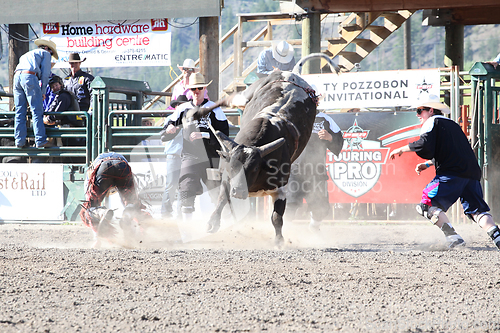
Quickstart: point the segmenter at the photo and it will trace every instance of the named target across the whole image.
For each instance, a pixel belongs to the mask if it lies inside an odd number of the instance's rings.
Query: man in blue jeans
[[[38,48],[28,52],[19,58],[19,63],[16,68],[13,83],[13,90],[15,107],[16,111],[15,118],[15,143],[18,148],[22,148],[26,146],[26,139],[27,133],[26,120],[27,108],[29,103],[33,118],[33,127],[35,138],[35,144],[37,148],[49,147],[50,145],[46,138],[45,127],[43,121],[43,102],[51,70],[51,57],[58,59],[57,49],[55,43],[51,41],[42,39],[38,39],[34,41]],[[41,81],[41,88],[39,81]]]
[[[179,126],[174,128],[173,133],[166,133],[166,129],[161,132],[161,137],[162,141],[167,141],[165,145],[166,163],[166,169],[167,169],[165,185],[165,191],[162,198],[161,212],[162,218],[169,218],[173,217],[173,209],[172,204],[175,200],[180,175],[181,159],[183,144],[182,128]],[[186,95],[181,95],[176,99],[171,102],[170,106],[174,108],[188,101]],[[168,126],[169,121],[171,120],[171,116],[168,116],[165,122],[165,126]]]

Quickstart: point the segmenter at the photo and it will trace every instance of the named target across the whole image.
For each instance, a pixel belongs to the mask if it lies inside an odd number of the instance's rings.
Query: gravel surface
[[[0,224],[0,332],[313,332],[351,331],[376,332],[492,332],[500,330],[500,253],[479,226],[468,224],[456,224],[456,229],[467,242],[467,247],[456,250],[445,250],[442,233],[435,227],[425,223],[397,224],[346,223],[324,224],[320,234],[311,233],[305,223],[290,223],[284,227],[285,245],[281,250],[273,247],[273,229],[270,223],[249,223],[230,226],[213,235],[200,234],[190,238],[172,222],[162,221],[144,225],[143,240],[132,249],[117,241],[100,249],[90,248],[93,242],[90,230],[80,225]]]

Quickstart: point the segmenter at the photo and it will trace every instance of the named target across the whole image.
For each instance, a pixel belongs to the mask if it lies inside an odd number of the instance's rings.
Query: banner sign
[[[59,164],[10,164],[0,164],[0,221],[11,220],[30,220],[34,221],[63,220],[64,218],[63,210],[64,204],[63,191],[63,165]]]
[[[414,172],[416,164],[423,161],[414,152],[406,153],[394,160],[389,159],[390,152],[394,149],[398,148],[418,139],[421,126],[414,112],[361,112],[357,113],[333,113],[329,114],[341,129],[345,141],[341,152],[338,157],[329,151],[327,153],[327,170],[330,177],[328,187],[331,203],[347,203],[351,202],[370,203],[416,203],[420,202],[423,187],[435,176],[434,168],[425,171],[419,176]]]
[[[439,69],[431,69],[427,70],[382,71],[372,72],[353,72],[337,74],[325,74],[303,75],[303,77],[321,96],[318,109],[326,109],[392,107],[398,106],[405,107],[412,106],[430,94],[440,96],[440,74]]]
[[[56,43],[59,59],[54,68],[70,67],[67,62],[70,53],[79,53],[81,59],[86,59],[82,67],[109,67],[140,66],[171,66],[171,34],[168,30],[168,19],[152,19],[150,20],[142,20],[113,22],[57,23],[42,23],[42,38],[51,40]]]

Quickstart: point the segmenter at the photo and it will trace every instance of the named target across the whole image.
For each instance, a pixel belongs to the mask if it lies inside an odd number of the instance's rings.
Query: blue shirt
[[[19,62],[16,68],[16,71],[20,70],[24,71],[30,71],[34,72],[42,83],[41,88],[42,93],[46,93],[49,78],[51,71],[51,53],[41,48],[37,48],[24,54],[24,55],[20,57]]]
[[[183,129],[181,128],[179,132],[173,139],[166,142],[164,151],[166,155],[176,155],[180,156],[182,152],[183,144],[183,137],[182,133]],[[166,118],[164,125],[167,125],[168,123],[171,119],[172,115],[171,115]]]
[[[260,53],[259,56],[257,65],[258,65],[257,69],[257,73],[265,74],[269,74],[274,71],[275,68],[279,69],[283,71],[292,71],[295,64],[295,60],[292,56],[291,62],[283,64],[275,59],[272,54],[272,49],[268,48]]]
[[[54,100],[56,96],[56,94],[52,92],[52,91],[49,85],[47,85],[47,88],[45,93],[46,97],[43,101],[43,107],[46,113]],[[51,73],[49,77],[49,79],[56,74]]]

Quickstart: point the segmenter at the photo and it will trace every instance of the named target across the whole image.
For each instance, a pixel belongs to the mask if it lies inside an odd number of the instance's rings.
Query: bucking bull
[[[275,230],[275,243],[280,246],[284,241],[282,233],[283,219],[286,203],[284,186],[288,183],[291,164],[295,161],[304,149],[310,137],[317,110],[318,97],[310,85],[297,74],[290,72],[275,71],[267,77],[258,80],[244,91],[217,102],[215,107],[223,105],[244,109],[240,130],[234,141],[219,131],[215,132],[224,150],[219,152],[221,159],[220,169],[223,173],[220,192],[217,205],[208,223],[208,232],[215,232],[219,230],[222,211],[225,205],[230,202],[231,197],[242,199],[249,197],[269,195],[273,198],[274,206],[271,219]],[[185,116],[198,119],[209,113],[212,108],[194,108]],[[302,66],[304,58],[297,66]]]

